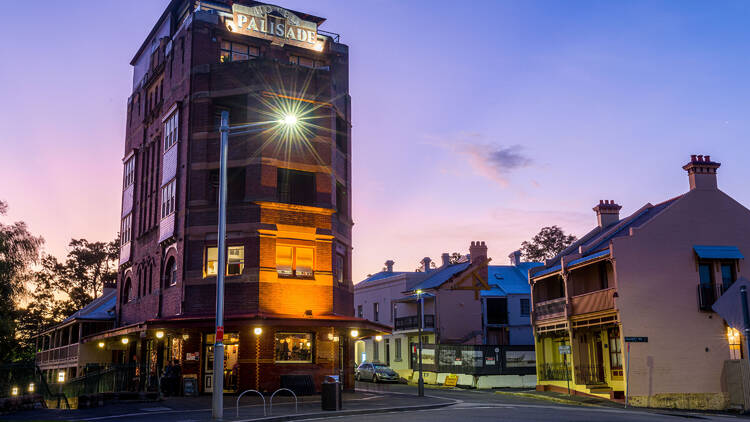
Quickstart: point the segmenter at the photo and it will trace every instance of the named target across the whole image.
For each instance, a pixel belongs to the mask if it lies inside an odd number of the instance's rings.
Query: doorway
[[[239,354],[239,333],[226,333],[224,337],[224,357],[223,374],[219,375],[223,377],[223,391],[226,393],[232,393],[237,392],[238,388]],[[213,370],[214,358],[214,345],[215,339],[214,334],[206,334],[204,344],[204,363],[203,388],[204,392],[212,392],[215,378]]]

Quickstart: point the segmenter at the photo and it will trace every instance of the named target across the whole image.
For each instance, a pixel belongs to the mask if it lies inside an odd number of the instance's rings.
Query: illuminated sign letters
[[[280,7],[269,5],[260,5],[250,7],[238,4],[233,4],[233,22],[227,25],[234,32],[279,42],[283,38],[282,42],[306,48],[321,50],[317,37],[317,24],[312,22],[301,19],[293,13]]]

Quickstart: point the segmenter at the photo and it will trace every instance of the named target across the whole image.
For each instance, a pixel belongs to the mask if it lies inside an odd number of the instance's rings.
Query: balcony
[[[41,366],[43,365],[63,363],[74,362],[78,359],[78,350],[79,344],[77,343],[72,344],[55,348],[36,353],[36,364]]]
[[[407,317],[395,318],[394,331],[399,331],[417,329],[419,328],[419,320],[418,316],[411,316]],[[433,314],[424,314],[424,324],[423,328],[428,328],[432,329],[435,327]]]
[[[534,304],[534,315],[536,320],[550,319],[565,316],[566,306],[566,299],[563,297],[559,298],[540,302]]]
[[[612,288],[595,291],[571,297],[572,315],[578,315],[595,312],[614,309],[614,297],[615,289]]]

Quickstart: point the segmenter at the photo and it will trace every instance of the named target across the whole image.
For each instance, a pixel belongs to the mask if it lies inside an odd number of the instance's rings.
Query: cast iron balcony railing
[[[564,297],[540,302],[534,304],[534,308],[535,318],[538,320],[553,318],[564,316],[566,309],[566,299]]]
[[[570,377],[569,368],[567,364],[559,363],[543,363],[539,365],[539,371],[537,375],[540,381],[559,381],[572,380]]]
[[[395,319],[394,330],[398,331],[401,330],[419,329],[419,321],[418,316],[410,316],[408,317],[401,317]],[[434,314],[424,314],[424,323],[423,328],[434,328]]]

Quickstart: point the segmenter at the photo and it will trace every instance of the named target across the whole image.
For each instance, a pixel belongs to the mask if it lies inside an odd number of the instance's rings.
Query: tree
[[[0,222],[0,297],[4,299],[0,301],[0,362],[10,362],[19,358],[16,340],[16,331],[18,311],[18,301],[25,293],[24,282],[28,274],[30,266],[37,261],[43,241],[42,237],[35,237],[28,230],[25,222],[17,222],[7,225]],[[7,203],[0,201],[0,217],[7,214]]]
[[[449,264],[453,265],[454,264],[460,263],[463,257],[460,253],[456,252],[454,252],[450,255],[449,260]]]
[[[566,235],[559,226],[554,225],[547,227],[543,227],[538,234],[534,236],[531,240],[522,242],[521,247],[522,254],[525,260],[530,261],[541,261],[552,258],[576,241],[576,237],[572,235]]]
[[[415,272],[425,272],[426,270],[424,265],[424,261],[421,261],[419,267],[415,269]],[[430,261],[430,269],[435,269],[436,267],[436,265],[434,261]]]
[[[72,307],[75,311],[85,306],[102,293],[104,284],[114,282],[117,276],[117,260],[119,251],[118,246],[120,242],[116,239],[110,242],[90,242],[85,239],[72,239],[69,245],[72,249],[68,252],[65,262],[59,262],[56,258],[49,256],[45,258],[45,265],[48,271],[53,274],[52,286],[56,289],[67,294]]]

